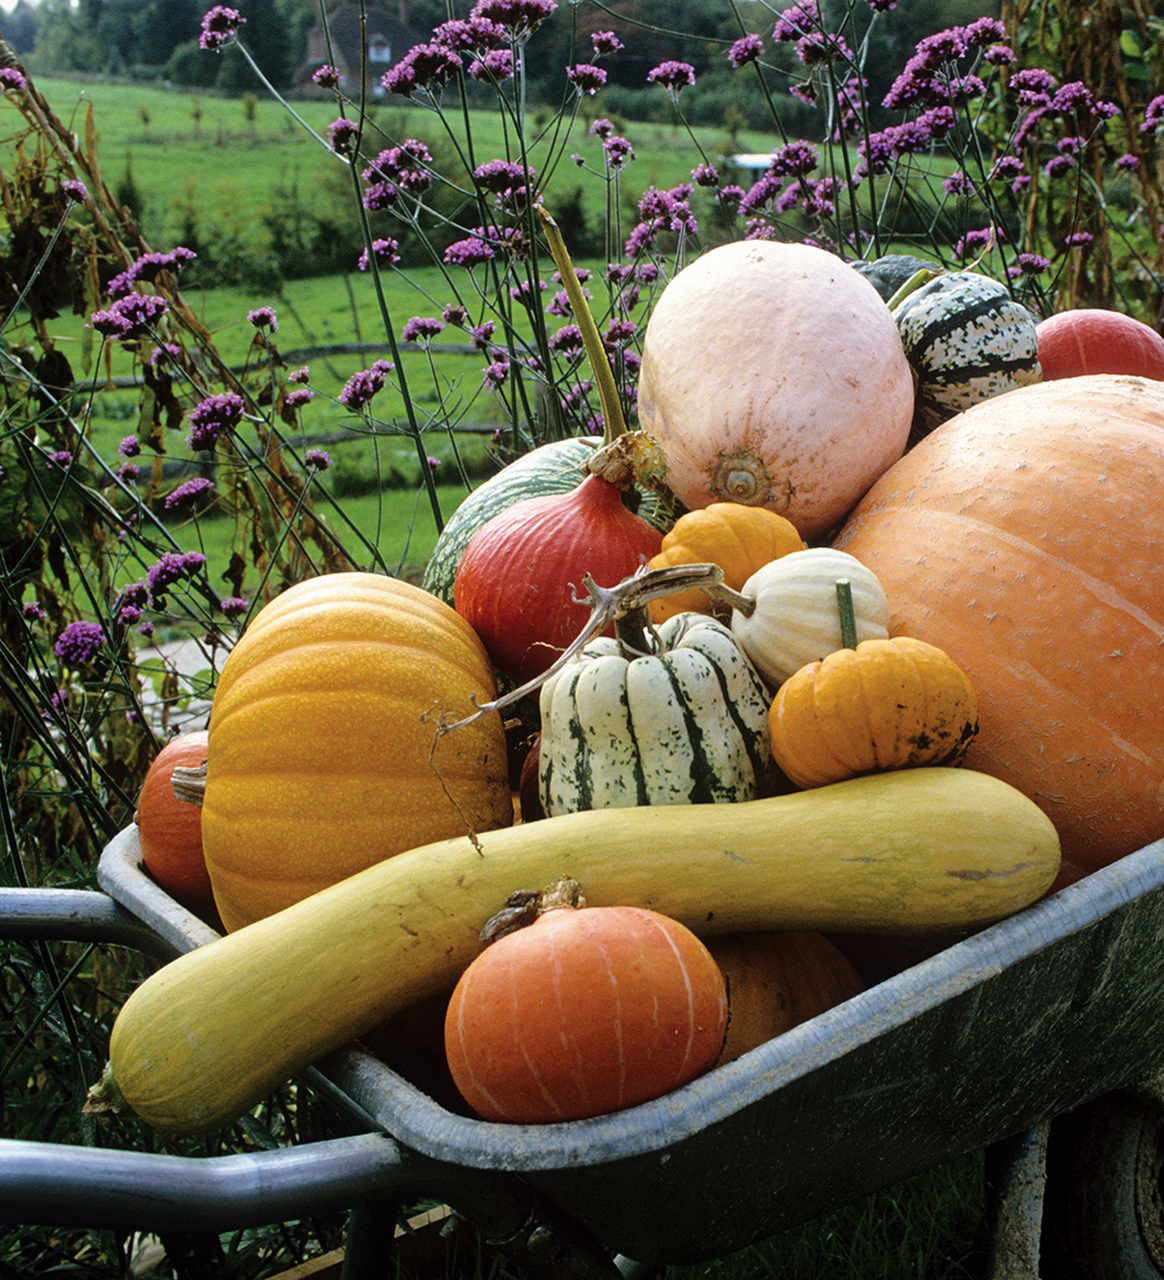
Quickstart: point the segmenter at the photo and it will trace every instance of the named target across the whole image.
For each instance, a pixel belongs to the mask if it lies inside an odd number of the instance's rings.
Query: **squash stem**
[[[914,292],[930,282],[943,272],[929,268],[921,268],[900,286],[887,303],[888,309],[893,312]]]
[[[849,649],[856,649],[858,641],[851,585],[850,579],[838,579],[835,584],[840,624],[842,648]]]
[[[626,432],[626,426],[611,365],[582,288],[557,224],[542,204],[537,209],[553,257],[581,334],[598,388],[604,419],[604,443],[608,445]]]

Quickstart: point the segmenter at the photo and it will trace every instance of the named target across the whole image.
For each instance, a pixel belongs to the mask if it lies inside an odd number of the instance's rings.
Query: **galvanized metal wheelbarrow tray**
[[[655,1102],[595,1120],[540,1126],[487,1124],[452,1112],[356,1046],[309,1071],[307,1082],[331,1096],[367,1134],[333,1194],[353,1204],[414,1184],[443,1195],[459,1212],[503,1222],[528,1211],[547,1237],[568,1242],[580,1261],[574,1273],[598,1276],[717,1258],[957,1156],[986,1148],[992,1153],[998,1225],[1012,1234],[992,1273],[1012,1279],[1036,1275],[1044,1138],[1049,1121],[1112,1091],[1136,1089],[1164,1069],[1164,846],[1164,839],[878,984],[855,998]],[[134,827],[113,839],[101,858],[97,879],[125,927],[180,953],[212,940],[215,932],[164,894],[142,870]],[[35,1194],[13,1204],[17,1159],[35,1144],[0,1144],[0,1219],[25,1222],[53,1192],[51,1158]],[[11,934],[17,902],[0,894],[0,928]],[[321,1194],[337,1153],[318,1150]],[[58,1219],[70,1202],[67,1189],[55,1189]],[[289,1152],[285,1164],[313,1155],[310,1146]],[[544,1274],[567,1274],[558,1258]],[[271,1209],[286,1207],[273,1190]]]

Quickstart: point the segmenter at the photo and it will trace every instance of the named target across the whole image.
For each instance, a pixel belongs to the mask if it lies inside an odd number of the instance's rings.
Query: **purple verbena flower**
[[[495,256],[494,250],[479,237],[471,236],[465,239],[455,242],[446,249],[443,258],[444,264],[472,267],[492,260]]]
[[[59,634],[54,643],[54,652],[62,665],[73,666],[80,666],[92,660],[98,653],[106,641],[105,631],[98,623],[84,620],[68,624]]]
[[[727,54],[727,60],[731,66],[738,69],[750,63],[756,62],[763,53],[763,40],[758,34],[750,33],[736,40],[731,46]]]
[[[450,49],[461,51],[497,49],[508,42],[508,34],[505,28],[496,23],[482,17],[472,17],[468,19],[454,19],[444,22],[433,29],[433,41]]]
[[[220,601],[219,606],[220,611],[229,619],[233,619],[245,614],[249,608],[249,602],[240,597],[227,597]]]
[[[286,393],[284,400],[285,407],[290,410],[296,410],[311,402],[316,394],[310,387],[297,387]]]
[[[359,124],[346,117],[339,117],[328,126],[327,133],[328,145],[331,150],[338,155],[347,155],[352,151],[355,141],[359,134],[360,128]]]
[[[558,8],[556,0],[478,0],[469,14],[473,18],[482,18],[495,23],[518,35],[525,36]]]
[[[695,73],[692,65],[681,61],[669,60],[658,65],[648,72],[646,79],[650,83],[657,83],[675,96],[685,87],[693,86],[695,82]]]
[[[1140,127],[1140,132],[1151,132],[1164,123],[1164,94],[1154,96],[1145,109],[1144,119]]]
[[[46,620],[48,615],[39,602],[35,600],[24,602],[21,609],[22,616],[26,621],[31,622]]]
[[[1131,171],[1138,169],[1140,165],[1140,161],[1139,157],[1131,153],[1125,153],[1118,158],[1115,162],[1115,167],[1122,170]]]
[[[389,266],[399,261],[399,245],[397,241],[388,237],[373,239],[371,248],[376,264],[383,266]],[[371,264],[369,252],[366,247],[358,259],[358,268],[362,271],[368,270]]]
[[[591,36],[592,48],[595,56],[601,56],[610,55],[620,50],[625,46],[613,31],[605,30],[603,31],[593,32]]]
[[[213,449],[219,438],[234,428],[240,422],[245,405],[241,397],[232,391],[208,396],[189,411],[188,419],[192,428],[187,440],[188,446],[195,452]]]
[[[494,193],[500,193],[526,181],[527,175],[531,178],[536,174],[535,170],[527,170],[521,163],[504,159],[495,159],[478,165],[474,170],[472,175],[475,182],[484,189]]]
[[[616,170],[623,167],[636,157],[632,144],[623,136],[611,134],[603,139],[603,146],[606,162],[609,168]]]
[[[118,479],[124,483],[133,483],[139,478],[141,469],[137,463],[127,461],[120,466],[117,473]]]
[[[390,362],[378,360],[369,369],[358,371],[349,378],[339,393],[337,399],[346,408],[354,412],[361,409],[383,388],[387,374],[394,368]]]
[[[165,497],[164,506],[166,510],[175,510],[194,503],[213,492],[214,486],[212,481],[204,477],[196,477],[179,485]]]
[[[15,68],[3,67],[0,71],[0,91],[14,90],[21,91],[27,89],[27,81],[24,75]]]
[[[708,162],[701,162],[696,168],[691,171],[692,180],[698,187],[713,188],[719,185],[720,177],[717,169]]]
[[[201,48],[214,52],[219,52],[236,37],[237,31],[246,20],[236,9],[221,5],[214,5],[202,18],[199,44]]]
[[[60,450],[54,452],[47,457],[46,462],[46,468],[51,471],[58,470],[67,471],[72,464],[73,460],[73,454],[67,450]]]
[[[853,62],[853,54],[841,33],[818,31],[804,36],[796,42],[796,52],[801,63],[808,66],[817,66],[839,61]]]
[[[147,570],[145,584],[147,588],[150,602],[155,605],[161,602],[169,588],[181,581],[195,576],[206,564],[206,556],[198,552],[166,552]]]
[[[512,78],[514,74],[514,56],[512,50],[506,48],[490,50],[481,57],[472,61],[468,70],[469,78],[495,84]]]
[[[428,343],[445,328],[445,323],[441,320],[429,317],[414,316],[407,321],[403,327],[401,336],[404,341]]]
[[[579,355],[583,351],[584,345],[580,329],[576,324],[571,323],[561,326],[548,340],[548,344],[551,349],[567,356]]]
[[[67,179],[62,184],[62,189],[68,198],[76,202],[84,202],[88,195],[87,189],[84,183],[75,179]]]
[[[316,448],[311,448],[304,451],[303,460],[305,465],[315,470],[322,471],[328,469],[332,464],[332,459],[326,451]]]
[[[442,318],[446,324],[463,329],[468,321],[468,311],[461,303],[448,303],[442,310]]]
[[[476,347],[480,350],[486,350],[492,338],[496,328],[495,322],[486,321],[470,329],[470,337]]]
[[[287,376],[287,380],[294,384],[307,384],[310,380],[310,367],[305,365],[298,368],[290,372]]]
[[[334,89],[340,85],[342,78],[342,74],[338,68],[329,64],[323,64],[313,73],[311,79],[319,87],[325,89]]]
[[[1023,275],[1035,275],[1047,270],[1050,266],[1049,260],[1040,255],[1029,253],[1020,253],[1016,261],[1016,265],[1007,268],[1007,275],[1013,279]]]
[[[566,70],[566,79],[573,83],[580,93],[585,93],[593,96],[606,83],[607,75],[605,70],[592,64],[580,63]]]
[[[273,332],[277,331],[278,327],[276,312],[271,306],[262,306],[248,312],[247,319],[256,329],[268,328]]]
[[[509,376],[510,370],[508,359],[500,359],[490,363],[484,370],[483,379],[486,386],[497,389],[504,385]]]
[[[1081,230],[1065,235],[1063,243],[1069,247],[1081,247],[1091,243],[1094,238],[1093,234],[1087,231]]]
[[[135,435],[127,435],[118,443],[118,454],[123,457],[127,458],[131,458],[139,455],[141,451],[141,443]]]
[[[785,9],[775,24],[771,38],[778,43],[793,42],[817,27],[820,21],[819,8],[816,0],[802,0]]]
[[[816,170],[820,164],[820,156],[816,148],[806,141],[798,140],[786,144],[773,152],[768,172],[778,176],[804,176]]]

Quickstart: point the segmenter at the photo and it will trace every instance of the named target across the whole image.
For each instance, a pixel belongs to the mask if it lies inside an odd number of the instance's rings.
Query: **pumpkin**
[[[657,912],[629,906],[548,906],[531,922],[493,941],[466,969],[450,998],[445,1023],[445,1043],[450,1072],[460,1093],[481,1119],[532,1124],[583,1119],[614,1112],[658,1098],[712,1068],[721,1050],[728,1022],[724,979],[704,944],[685,926]]]
[[[800,669],[781,685],[769,712],[773,756],[785,775],[800,787],[815,787],[872,771],[932,765],[955,765],[963,759],[978,728],[976,694],[965,672],[939,648],[908,636],[863,641],[854,648],[842,648]]]
[[[918,375],[916,415],[910,441],[915,442],[939,424],[970,406],[1015,388],[1038,382],[1041,378],[1035,316],[1015,299],[1004,284],[973,271],[946,272],[913,291],[895,305],[893,312],[908,358]]]
[[[421,586],[451,606],[454,602],[455,577],[458,565],[473,535],[496,515],[525,499],[573,492],[588,474],[588,466],[602,442],[601,437],[573,437],[544,444],[518,457],[465,496],[444,525],[425,568]],[[623,503],[663,533],[673,524],[673,518],[651,490],[635,486],[623,493]]]
[[[590,611],[581,591],[587,574],[600,584],[620,580],[646,563],[661,548],[660,532],[624,507],[620,486],[592,473],[570,493],[525,499],[495,516],[472,537],[457,569],[454,590],[455,608],[480,637],[497,671],[521,686],[546,671],[585,625]]]
[[[663,623],[652,637],[640,632],[638,649],[629,649],[622,638],[598,638],[544,682],[540,694],[539,792],[543,811],[551,816],[581,809],[662,804],[728,803],[752,799],[768,791],[771,764],[767,721],[769,694],[729,628],[704,614],[680,614]]]
[[[914,403],[914,382],[893,318],[873,286],[833,253],[807,245],[751,240],[722,245],[706,252],[668,282],[656,302],[644,334],[637,403],[641,427],[655,437],[667,458],[666,481],[685,507],[698,510],[720,500],[765,507],[789,519],[806,540],[836,528],[873,480],[905,449]]]
[[[653,569],[672,565],[711,563],[723,570],[723,581],[729,588],[740,590],[755,571],[765,564],[792,551],[805,549],[805,543],[791,522],[766,508],[719,502],[681,515],[663,537],[660,552],[649,562]],[[699,589],[691,589],[651,601],[649,608],[652,620],[657,624],[682,612],[712,613],[713,605],[707,593]]]
[[[761,931],[714,936],[705,941],[708,949],[724,977],[728,996],[729,1021],[726,1038],[716,1065],[722,1065],[855,996],[866,988],[857,970],[841,949],[817,931]]]
[[[1013,913],[1043,894],[1059,868],[1059,844],[1053,826],[1038,807],[1006,783],[971,770],[915,769],[861,777],[814,790],[732,804],[591,810],[449,839],[393,856],[246,928],[187,953],[150,976],[124,1003],[112,1031],[109,1068],[100,1091],[118,1097],[150,1125],[171,1131],[202,1132],[231,1122],[308,1064],[378,1026],[394,1013],[453,985],[480,951],[479,931],[512,890],[567,874],[581,885],[590,907],[631,906],[660,911],[702,936],[759,929],[925,934],[978,928]]]
[[[853,605],[856,641],[888,638],[889,605],[883,588],[876,575],[852,555],[826,547],[814,547],[788,554],[761,567],[745,584],[741,594],[752,602],[750,613],[738,607],[732,611],[731,628],[751,660],[772,690],[802,667],[844,646],[838,611],[836,583],[840,580],[849,581]]]
[[[257,614],[224,664],[212,705],[202,827],[206,857],[222,921],[228,930],[252,922],[382,859],[434,839],[507,825],[513,817],[505,739],[499,714],[481,717],[458,734],[437,736],[441,717],[457,718],[496,695],[496,684],[485,651],[469,626],[447,605],[415,586],[372,573],[335,573],[304,581],[277,596]]]
[[[1164,380],[1164,337],[1146,324],[1129,316],[1109,310],[1082,308],[1054,314],[1039,322],[1036,328],[1040,363],[1044,380],[1103,373],[1132,375]]]
[[[1064,880],[1076,878],[1164,836],[1164,486],[1164,385],[1155,380],[1095,374],[1022,388],[977,406],[938,429],[875,485],[836,540],[877,574],[893,604],[889,630],[935,643],[966,671],[977,693],[980,729],[965,758],[965,766],[1003,778],[1042,806],[1058,829],[1064,848]]]
[[[144,865],[158,885],[179,903],[201,915],[214,910],[214,902],[211,882],[203,850],[200,806],[177,798],[170,782],[175,768],[196,768],[206,763],[208,736],[207,730],[193,730],[178,735],[165,743],[150,765],[138,797],[135,817]]]

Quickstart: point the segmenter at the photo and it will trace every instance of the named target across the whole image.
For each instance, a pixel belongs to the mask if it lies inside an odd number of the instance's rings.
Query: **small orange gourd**
[[[207,730],[190,730],[167,741],[150,765],[138,798],[135,817],[144,865],[158,885],[180,903],[197,913],[213,912],[214,902],[211,881],[204,857],[201,830],[201,810],[198,805],[181,800],[175,794],[170,780],[176,767],[196,768],[206,763],[208,736]]]
[[[863,641],[854,648],[842,648],[800,669],[780,686],[769,713],[773,757],[788,777],[801,788],[816,787],[867,773],[925,765],[954,765],[960,762],[978,730],[977,699],[968,676],[948,655],[935,646],[908,636]]]
[[[703,942],[675,919],[638,907],[556,905],[561,889],[554,885],[547,905],[534,920],[495,940],[466,968],[449,1002],[445,1025],[446,1052],[453,1080],[467,1103],[484,1119],[513,1123],[545,1123],[601,1116],[660,1097],[713,1067],[722,1046],[728,1019],[724,979]]]
[[[729,933],[706,939],[706,946],[726,979],[729,1008],[728,1032],[717,1065],[724,1064],[860,993],[866,987],[855,967],[841,949],[819,932],[808,930]]]
[[[334,573],[299,583],[275,598],[255,617],[225,663],[213,700],[202,824],[203,843],[221,918],[228,931],[260,919],[390,856],[435,840],[507,826],[514,820],[504,730],[496,711],[448,734],[437,735],[442,719],[459,720],[496,696],[496,680],[483,646],[470,626],[440,599],[408,583],[372,573]]]
[[[683,514],[663,538],[660,552],[650,560],[651,569],[676,565],[710,563],[723,570],[723,584],[736,591],[741,591],[748,580],[762,566],[791,552],[805,549],[806,545],[794,525],[784,517],[763,507],[752,507],[730,502],[716,502],[702,509]],[[658,624],[680,612],[712,613],[713,605],[707,593],[699,589],[691,589],[652,601],[649,605],[652,621]]]

